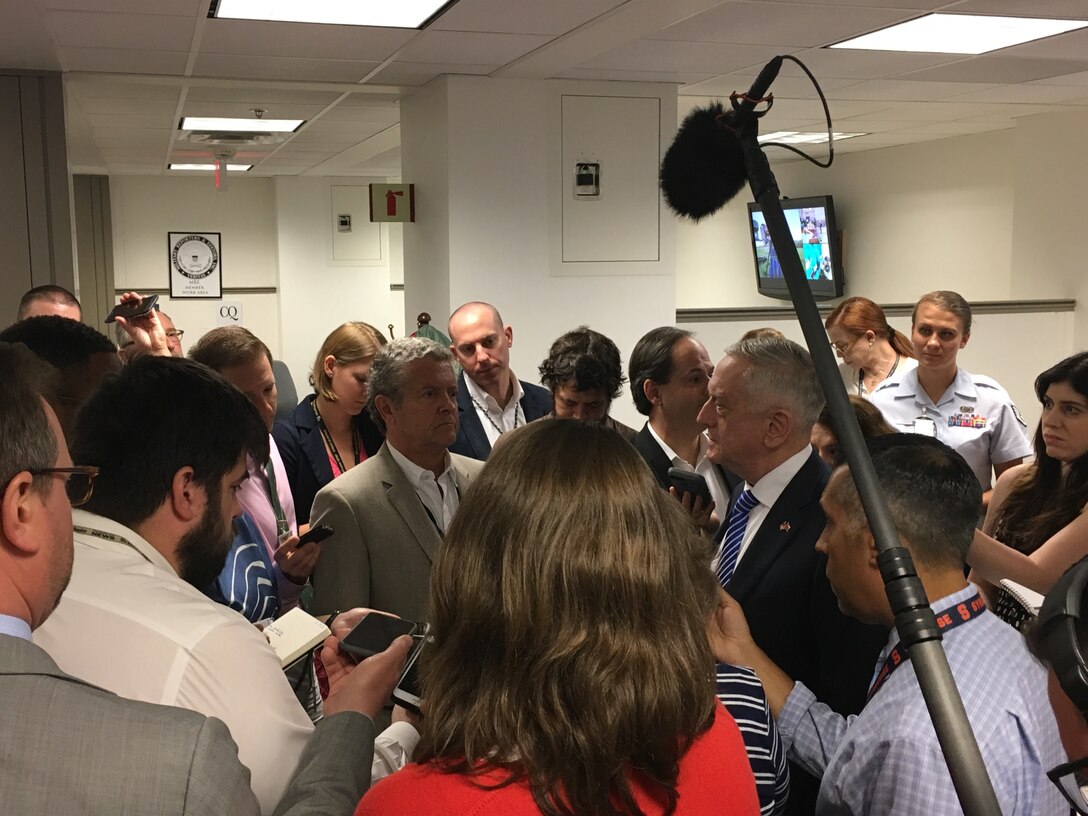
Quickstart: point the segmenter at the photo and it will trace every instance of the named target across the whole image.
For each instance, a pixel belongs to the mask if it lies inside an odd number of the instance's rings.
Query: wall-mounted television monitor
[[[841,239],[836,220],[832,196],[816,196],[782,200],[782,207],[806,278],[816,300],[832,299],[843,295],[844,277],[841,254]],[[748,203],[752,242],[755,261],[758,292],[770,297],[789,300],[790,296],[779,259],[772,244],[763,212],[757,203]]]

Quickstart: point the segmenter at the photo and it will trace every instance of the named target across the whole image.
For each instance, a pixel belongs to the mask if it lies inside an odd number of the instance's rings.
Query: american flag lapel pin
[[[791,524],[787,521],[785,521],[780,524],[779,529],[780,531],[788,533],[791,529]]]

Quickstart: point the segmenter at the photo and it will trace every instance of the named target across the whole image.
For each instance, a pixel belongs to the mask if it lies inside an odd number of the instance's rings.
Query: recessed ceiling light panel
[[[421,28],[453,2],[447,0],[393,0],[389,2],[378,2],[374,0],[271,0],[219,0],[212,16],[222,19],[245,19],[271,21],[409,28]]]
[[[179,163],[172,163],[168,165],[168,169],[182,171],[202,171],[211,172],[215,170],[215,164]],[[228,164],[227,169],[231,172],[245,172],[252,168],[252,164]]]
[[[294,131],[306,120],[204,117],[183,117],[180,126],[180,130],[193,131],[253,132],[274,133],[289,133]]]
[[[1056,35],[1088,26],[1088,21],[960,14],[938,14],[924,16],[833,45],[828,47],[849,49],[960,54],[980,54]]]

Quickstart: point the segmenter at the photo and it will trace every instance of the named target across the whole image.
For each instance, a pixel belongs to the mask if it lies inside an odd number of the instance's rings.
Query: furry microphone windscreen
[[[708,107],[695,110],[685,118],[663,160],[659,174],[660,185],[668,205],[675,213],[697,221],[715,212],[740,191],[747,179],[746,167],[740,142],[736,135],[717,120],[726,110],[719,101]],[[726,121],[733,115],[731,110],[726,116]]]

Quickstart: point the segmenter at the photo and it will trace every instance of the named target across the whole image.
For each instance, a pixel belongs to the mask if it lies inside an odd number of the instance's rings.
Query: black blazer
[[[826,523],[819,501],[830,472],[814,450],[767,515],[726,588],[744,609],[754,640],[788,676],[805,684],[819,699],[844,716],[862,709],[878,655],[886,642],[889,630],[882,626],[865,625],[841,612],[826,575],[826,558],[814,549]],[[791,765],[791,791],[786,814],[812,814],[819,782],[795,765]],[[727,524],[723,522],[713,540],[719,545]],[[734,491],[733,504],[739,497],[739,491]]]
[[[670,486],[668,471],[672,463],[651,433],[647,422],[634,438],[633,443],[635,447],[646,462],[658,483],[663,489],[668,490]],[[737,486],[743,482],[740,477],[720,465],[715,464],[715,467],[728,487],[731,495],[735,492]],[[727,513],[729,508],[717,508],[716,511],[720,519]]]
[[[463,371],[459,374],[457,399],[460,421],[457,438],[449,450],[453,453],[480,460],[486,460],[490,454],[491,446],[479,416],[474,406],[465,381],[465,375]],[[519,401],[527,423],[551,413],[553,402],[550,392],[540,386],[520,381],[524,397]]]
[[[275,423],[272,433],[287,472],[298,524],[308,523],[314,498],[319,490],[333,480],[333,472],[312,405],[317,395],[311,394],[303,399],[291,413]],[[355,419],[361,446],[369,458],[377,453],[384,441],[384,436],[365,408]]]

